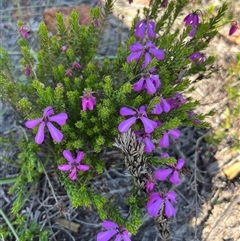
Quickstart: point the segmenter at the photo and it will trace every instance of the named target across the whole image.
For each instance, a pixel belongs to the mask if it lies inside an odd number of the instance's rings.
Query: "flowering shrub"
[[[113,237],[117,240],[130,240],[129,233],[135,234],[141,224],[141,210],[148,211],[158,226],[159,233],[168,233],[167,225],[159,225],[164,219],[167,224],[176,212],[177,196],[175,192],[161,190],[161,181],[165,181],[169,175],[172,184],[180,184],[179,174],[184,164],[184,160],[166,156],[155,159],[152,155],[156,147],[167,148],[169,144],[180,136],[179,126],[194,126],[200,128],[206,127],[205,116],[193,113],[194,109],[199,103],[184,96],[184,91],[190,86],[189,75],[205,71],[214,60],[212,56],[203,56],[200,51],[204,50],[209,42],[217,33],[218,22],[226,10],[226,5],[219,9],[218,14],[204,23],[199,18],[197,12],[191,13],[182,20],[187,28],[177,28],[173,26],[176,19],[187,4],[188,0],[174,1],[156,1],[151,2],[150,8],[144,11],[144,20],[136,16],[126,45],[120,47],[115,60],[111,61],[107,57],[102,61],[97,60],[99,45],[99,36],[103,31],[95,24],[95,20],[100,18],[100,7],[93,8],[91,12],[92,24],[85,26],[79,25],[78,12],[73,11],[69,20],[70,31],[66,30],[63,21],[63,17],[59,12],[56,16],[60,35],[49,37],[46,26],[41,22],[38,33],[40,44],[36,59],[31,55],[28,39],[27,27],[19,22],[20,37],[18,43],[21,48],[23,56],[20,62],[24,68],[26,83],[13,79],[2,63],[9,62],[6,52],[1,48],[1,85],[3,89],[3,98],[10,102],[19,112],[27,128],[33,129],[28,139],[22,139],[19,145],[21,152],[19,156],[21,168],[17,181],[9,191],[19,193],[13,208],[14,214],[19,211],[23,203],[26,184],[38,178],[44,169],[38,168],[41,161],[39,153],[43,153],[50,158],[44,162],[44,166],[53,165],[60,181],[70,196],[74,207],[93,205],[97,210],[105,228],[110,230],[100,232],[97,236],[98,241],[107,241]],[[127,220],[123,219],[118,210],[100,193],[94,192],[88,184],[94,175],[101,175],[105,164],[100,158],[99,153],[106,147],[111,148],[114,144],[122,150],[125,157],[125,165],[132,177],[135,185],[142,192],[133,192],[126,202],[130,206]],[[106,20],[113,7],[113,1],[108,0],[105,5]],[[47,125],[51,137],[44,131]],[[28,161],[28,155],[34,156],[34,160]],[[70,153],[77,153],[76,160]],[[179,74],[183,69],[184,73],[180,79]],[[60,114],[54,115],[53,109]],[[157,170],[152,176],[157,163]],[[168,167],[161,169],[159,165]],[[163,13],[159,15],[159,8]]]

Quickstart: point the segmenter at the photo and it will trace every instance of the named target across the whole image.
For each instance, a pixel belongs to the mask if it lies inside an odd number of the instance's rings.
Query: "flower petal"
[[[166,131],[163,135],[163,136],[159,142],[159,145],[164,148],[168,147],[169,145],[169,137],[167,132]]]
[[[180,178],[179,177],[179,173],[176,171],[175,170],[169,180],[169,181],[175,184],[180,184],[181,182]]]
[[[165,113],[167,113],[171,110],[171,106],[170,105],[165,99],[161,97],[161,104]]]
[[[49,117],[49,121],[53,121],[60,125],[61,126],[63,126],[65,124],[68,117],[69,116],[65,113],[60,113],[60,114],[53,116]]]
[[[70,151],[68,150],[64,150],[63,152],[63,156],[64,156],[66,160],[68,160],[69,163],[73,163],[74,161],[74,160]]]
[[[86,98],[82,98],[82,110],[85,111],[86,111],[87,107],[88,101]]]
[[[153,182],[151,182],[147,180],[146,183],[146,188],[147,192],[151,192],[153,189],[155,185],[155,183]]]
[[[138,51],[140,52],[134,52],[130,54],[127,58],[127,63],[130,63],[132,60],[137,61],[138,61],[142,54],[142,51]]]
[[[122,239],[122,235],[119,233],[118,233],[114,241],[121,241]]]
[[[131,52],[135,52],[142,51],[144,49],[143,45],[137,42],[133,44],[130,46],[130,48]]]
[[[184,165],[185,161],[184,159],[178,159],[177,164],[176,166],[178,170],[181,170]]]
[[[146,44],[146,47],[149,48],[156,48],[154,44],[153,45],[152,41],[148,40]]]
[[[161,114],[162,112],[163,111],[160,103],[158,103],[158,105],[157,103],[151,113],[154,114]]]
[[[155,178],[160,181],[164,181],[172,172],[172,169],[170,168],[166,168],[168,169],[158,169],[155,173]]]
[[[143,87],[144,79],[142,78],[140,78],[138,82],[136,82],[133,86],[134,91],[139,92],[137,91],[141,91]]]
[[[69,171],[70,170],[72,166],[68,164],[60,164],[59,166],[58,164],[58,169],[62,171]]]
[[[135,123],[137,118],[136,117],[132,117],[128,119],[121,122],[118,126],[118,130],[122,133],[124,133],[128,131],[131,126]]]
[[[149,133],[153,132],[156,127],[157,127],[157,123],[154,121],[142,116],[143,117],[140,117],[141,120],[144,126],[144,128],[145,132],[149,134]]]
[[[191,37],[193,37],[195,35],[197,28],[196,26],[192,28],[188,35]]]
[[[78,151],[76,161],[76,163],[80,163],[80,162],[84,157],[84,153],[80,151]]]
[[[144,149],[146,153],[148,153],[152,152],[155,148],[155,146],[150,139],[151,138],[145,137],[143,141],[144,141],[145,146]]]
[[[150,77],[153,83],[157,89],[160,87],[161,83],[158,75],[150,75]]]
[[[149,63],[150,63],[152,59],[151,55],[147,52],[148,53],[145,53],[144,59],[143,68],[146,68]]]
[[[52,106],[49,106],[45,108],[43,112],[43,116],[50,116],[54,114],[54,110],[53,110]]]
[[[61,142],[62,138],[63,138],[63,134],[50,122],[47,122],[47,125],[52,138],[57,142]]]
[[[137,113],[133,110],[127,107],[122,107],[120,110],[120,115],[123,116],[133,115]]]
[[[162,153],[160,157],[161,158],[169,158],[170,157],[168,153]]]
[[[103,222],[103,226],[105,229],[109,229],[110,228],[115,229],[119,227],[116,223],[112,221],[104,220]]]
[[[175,208],[174,208],[170,202],[166,199],[165,200],[165,213],[168,218],[172,217],[176,212]]]
[[[42,122],[39,126],[37,134],[35,137],[35,141],[37,144],[41,144],[44,140],[44,134],[45,122]]]
[[[147,208],[148,212],[152,217],[156,217],[158,214],[162,204],[162,198],[158,197],[160,198],[154,201],[156,202],[151,203],[151,204],[150,206],[148,201],[147,205]]]
[[[150,47],[149,52],[155,56],[155,58],[159,60],[163,60],[165,58],[165,54],[164,50],[153,48],[151,48]]]
[[[154,22],[153,21],[149,21],[147,26],[148,32],[149,39],[150,38],[155,38],[156,37],[156,33],[155,32],[156,26]]]
[[[95,104],[93,103],[97,102],[93,99],[89,99],[89,102],[88,100],[87,106],[89,110],[93,110]]]
[[[74,181],[75,180],[77,179],[77,172],[76,168],[74,168],[69,175],[69,178]]]
[[[146,86],[147,92],[149,95],[154,94],[156,92],[156,88],[153,83],[151,79],[149,78],[147,78],[146,82]]]
[[[169,130],[168,132],[172,137],[173,139],[177,139],[180,135],[180,131],[177,129],[171,129],[173,130]]]
[[[78,165],[77,168],[82,171],[84,172],[85,171],[89,170],[90,166],[89,168],[89,165],[85,165],[81,164],[82,165]]]
[[[117,230],[109,230],[107,231],[101,232],[97,234],[97,241],[107,241],[111,239],[117,232]]]
[[[141,39],[143,39],[145,34],[145,21],[143,20],[139,21],[138,22],[135,29],[135,36],[136,36]]]
[[[130,237],[129,239],[129,234],[127,230],[123,232],[122,237],[124,241],[131,241]]]
[[[39,119],[30,120],[25,123],[25,126],[30,129],[34,128],[36,126],[40,123],[42,122],[42,118],[37,118]]]
[[[167,193],[167,199],[170,199],[172,202],[177,203],[176,198],[176,193],[173,191],[171,191]]]

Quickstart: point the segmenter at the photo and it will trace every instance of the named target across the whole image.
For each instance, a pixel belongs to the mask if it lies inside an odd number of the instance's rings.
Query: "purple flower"
[[[162,7],[165,8],[166,8],[168,4],[168,0],[163,0],[161,4]]]
[[[26,76],[30,76],[31,72],[31,69],[29,65],[28,65],[24,68],[24,72]]]
[[[95,19],[97,18],[93,19],[93,23],[92,21],[94,27],[96,28],[99,27],[99,19]]]
[[[176,193],[172,191],[171,191],[167,193],[160,193],[158,192],[150,194],[149,201],[147,204],[147,208],[148,212],[152,217],[156,217],[158,214],[162,205],[164,204],[164,208],[165,214],[168,218],[172,217],[176,212],[176,211],[170,202],[177,203],[176,198]]]
[[[169,103],[162,97],[160,97],[161,102],[160,102],[154,106],[154,108],[151,113],[154,114],[160,114],[164,111],[166,113],[168,113],[170,111],[171,107]]]
[[[198,26],[199,22],[199,18],[197,13],[195,12],[190,14],[189,14],[184,18],[185,26],[187,26],[191,25],[193,27]]]
[[[192,37],[195,35],[197,27],[199,23],[199,18],[197,13],[195,12],[190,14],[189,14],[184,18],[185,26],[192,26],[192,30],[190,31],[189,36]]]
[[[28,39],[28,34],[30,30],[29,27],[23,25],[23,26],[20,27],[19,30],[20,33],[23,38]]]
[[[80,97],[82,98],[82,107],[83,111],[84,111],[88,110],[86,109],[93,110],[94,106],[95,104],[96,106],[96,98],[91,94],[94,93],[90,91],[89,93],[85,88],[84,92],[84,96]]]
[[[141,39],[143,39],[145,35],[145,31],[147,30],[148,36],[150,38],[154,38],[156,37],[156,33],[155,32],[156,26],[154,22],[152,21],[143,20],[139,20],[136,25],[135,32],[135,36],[136,36]]]
[[[142,89],[146,89],[148,94],[154,94],[160,86],[161,84],[160,80],[158,75],[154,75],[149,73],[145,73],[141,74],[141,77],[138,82],[136,82],[133,86],[134,91],[140,92]]]
[[[164,181],[171,173],[170,182],[171,182],[175,184],[180,184],[180,182],[179,173],[183,166],[185,162],[184,159],[179,159],[175,165],[168,165],[168,168],[164,169],[158,169],[155,173],[155,178],[160,181]]]
[[[206,59],[204,54],[199,52],[197,52],[193,53],[193,54],[189,56],[189,59],[196,64],[200,64],[206,60],[204,59]]]
[[[73,68],[78,70],[82,68],[80,64],[78,63],[80,62],[74,61],[72,64],[72,66]]]
[[[166,98],[167,103],[171,106],[171,109],[176,109],[182,105],[183,104],[187,102],[187,101],[181,93],[176,93],[174,96],[174,97],[167,99]]]
[[[57,115],[53,115],[54,113],[53,108],[50,106],[49,106],[45,108],[43,112],[43,117],[38,119],[30,120],[25,123],[26,127],[31,129],[40,124],[39,127],[37,134],[35,138],[35,142],[38,144],[41,144],[44,140],[44,130],[46,124],[52,138],[57,142],[61,142],[63,135],[51,122],[55,122],[61,126],[62,126],[65,124],[68,117],[66,113],[61,113]]]
[[[132,60],[137,61],[141,58],[140,57],[144,55],[144,59],[143,68],[147,68],[145,67],[151,62],[152,58],[150,54],[151,54],[157,58],[159,60],[165,59],[164,58],[164,50],[157,49],[153,43],[149,40],[148,40],[147,44],[144,46],[141,44],[137,42],[131,45],[130,48],[130,49],[132,53],[127,57],[127,63],[130,63]]]
[[[104,220],[103,222],[103,226],[105,229],[109,229],[106,231],[104,231],[97,234],[97,241],[107,241],[111,239],[115,234],[116,236],[117,237],[113,240],[116,241],[120,241],[122,240],[127,241],[131,241],[130,237],[129,239],[129,234],[127,230],[124,228],[118,226],[115,222]]]
[[[67,46],[62,46],[61,48],[62,52],[66,52],[67,48]]]
[[[191,118],[193,118],[195,114],[193,113],[195,112],[189,111],[188,113],[188,117]]]
[[[71,69],[67,69],[65,72],[65,75],[70,78],[71,77],[73,76],[72,70]]]
[[[139,142],[143,142],[144,144],[144,149],[146,153],[151,153],[155,148],[155,146],[153,142],[152,143],[152,139],[151,135],[146,133],[142,131],[136,131],[135,133],[138,138],[137,138]]]
[[[128,0],[128,1],[130,5],[133,1],[134,0]]]
[[[127,107],[122,107],[120,110],[121,117],[122,116],[132,116],[132,117],[128,119],[121,122],[118,126],[118,130],[122,133],[127,132],[130,127],[135,123],[137,119],[140,119],[142,122],[143,123],[145,132],[148,134],[153,132],[157,125],[158,124],[154,121],[147,118],[147,114],[144,106],[139,107],[139,111],[135,111]]]
[[[230,27],[229,34],[230,36],[234,34],[240,27],[238,26],[237,22],[233,21],[235,22],[232,22],[231,29]]]
[[[162,153],[160,157],[161,158],[169,158],[170,157],[168,153]]]
[[[169,145],[169,133],[173,139],[177,139],[180,135],[180,131],[176,129],[171,129],[173,130],[168,130],[168,131],[164,133],[160,141],[159,140],[159,145],[164,148],[168,147]]]
[[[155,179],[151,174],[148,174],[148,179],[146,181],[146,190],[147,192],[151,192],[154,188],[155,184],[156,184]]]
[[[76,159],[73,158],[71,152],[68,150],[64,150],[63,153],[63,155],[68,162],[68,164],[60,164],[58,167],[58,169],[65,172],[66,171],[70,171],[69,178],[74,181],[75,180],[77,179],[77,171],[79,170],[84,172],[88,170],[89,170],[90,167],[88,165],[80,164],[81,161],[84,157],[84,153],[80,151],[78,151]]]

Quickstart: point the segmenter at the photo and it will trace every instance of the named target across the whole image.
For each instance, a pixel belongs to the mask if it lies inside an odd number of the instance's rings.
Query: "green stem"
[[[0,185],[3,185],[12,183],[16,182],[17,178],[18,177],[12,177],[10,178],[4,178],[0,179]]]
[[[19,238],[16,232],[11,223],[1,208],[0,209],[0,214],[6,222],[8,226],[12,232],[13,236],[14,235],[16,239],[16,241],[19,241]]]

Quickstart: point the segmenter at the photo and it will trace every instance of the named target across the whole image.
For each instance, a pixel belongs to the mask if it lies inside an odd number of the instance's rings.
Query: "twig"
[[[44,173],[46,177],[50,188],[52,192],[54,198],[57,204],[58,206],[59,204],[59,202],[56,196],[53,188],[47,173],[44,166],[43,165],[41,161],[39,161],[43,169]]]

